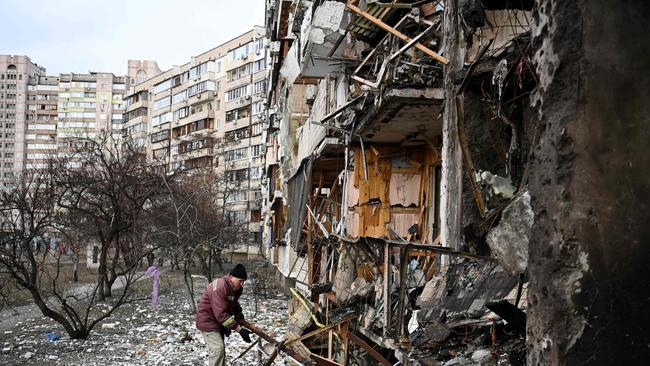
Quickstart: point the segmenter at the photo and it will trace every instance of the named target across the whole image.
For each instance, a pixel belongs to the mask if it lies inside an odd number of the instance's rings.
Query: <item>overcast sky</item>
[[[27,55],[32,61],[46,68],[48,75],[71,72],[86,73],[90,70],[115,73],[121,76],[127,73],[127,59],[148,59],[157,61],[161,69],[165,70],[190,61],[190,56],[197,55],[264,23],[264,0],[118,0],[106,1],[84,0],[1,0],[0,41],[0,54]]]

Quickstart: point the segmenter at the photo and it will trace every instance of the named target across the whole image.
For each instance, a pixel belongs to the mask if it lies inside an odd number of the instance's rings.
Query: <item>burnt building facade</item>
[[[555,2],[470,0],[448,1],[268,1],[266,26],[271,58],[266,123],[263,236],[265,253],[292,291],[289,344],[294,357],[326,365],[392,365],[493,364],[506,365],[566,363],[586,324],[585,318],[560,317],[543,298],[565,299],[578,294],[589,271],[590,255],[567,237],[554,237],[558,216],[548,217],[549,212],[581,207],[587,196],[572,200],[561,186],[569,179],[562,165],[575,160],[574,144],[565,145],[554,124],[562,121],[562,112],[552,108],[553,120],[545,120],[542,113],[549,104],[562,103],[548,92],[558,80],[553,78],[555,70],[565,71],[554,57],[564,56],[552,47],[548,27],[568,27],[569,20],[547,9]],[[566,262],[578,269],[551,276],[545,262],[558,269]],[[568,326],[574,337],[552,333],[553,320]],[[554,283],[554,290],[539,283],[535,276]],[[575,304],[572,299],[564,303],[567,312]]]

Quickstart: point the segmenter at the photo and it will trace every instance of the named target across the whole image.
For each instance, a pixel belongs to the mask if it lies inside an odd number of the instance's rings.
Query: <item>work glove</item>
[[[245,342],[250,343],[252,342],[250,335],[251,331],[245,328],[241,328],[239,332],[240,335]]]

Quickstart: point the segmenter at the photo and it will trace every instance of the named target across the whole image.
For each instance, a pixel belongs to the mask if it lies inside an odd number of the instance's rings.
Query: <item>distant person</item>
[[[251,343],[250,331],[239,324],[244,318],[238,300],[243,291],[243,285],[247,278],[246,268],[241,264],[237,264],[228,275],[219,278],[208,284],[201,298],[197,309],[196,320],[196,326],[200,331],[208,347],[209,355],[209,366],[226,366],[226,356],[224,340],[224,336],[229,336],[233,330],[238,332],[244,341]]]
[[[150,267],[154,265],[155,256],[153,252],[151,251],[149,251],[146,256],[148,264],[148,267]]]

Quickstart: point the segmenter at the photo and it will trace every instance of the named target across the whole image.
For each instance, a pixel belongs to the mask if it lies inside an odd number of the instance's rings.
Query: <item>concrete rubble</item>
[[[101,364],[120,365],[197,365],[207,363],[207,347],[194,324],[194,315],[190,313],[182,282],[163,276],[158,309],[152,309],[148,301],[128,304],[95,330],[88,340],[71,340],[58,324],[37,314],[18,322],[13,331],[0,333],[0,364],[9,365],[97,365]],[[287,297],[275,294],[269,299],[260,299],[256,315],[253,295],[246,290],[240,301],[244,310],[245,317],[278,338],[287,333]],[[226,339],[228,365],[250,365],[268,357],[255,350],[250,351],[239,360],[231,361],[248,346],[236,333]],[[45,334],[52,331],[62,335],[59,340],[51,342]],[[283,358],[279,358],[272,365],[285,365]],[[197,281],[197,286],[202,288],[206,282]]]

